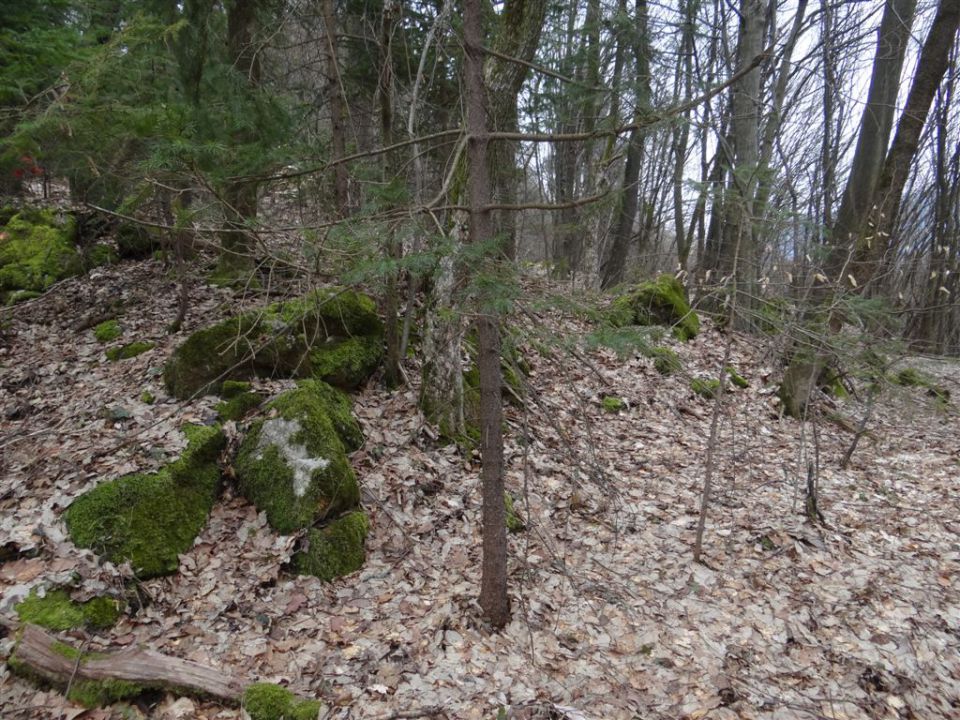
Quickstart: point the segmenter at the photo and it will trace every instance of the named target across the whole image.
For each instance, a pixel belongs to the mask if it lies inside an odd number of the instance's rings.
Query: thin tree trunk
[[[478,354],[481,399],[482,517],[483,552],[481,588],[479,600],[486,619],[497,629],[504,627],[509,620],[510,613],[507,589],[507,547],[503,468],[502,408],[501,385],[499,321],[481,302],[480,315],[477,321],[479,347]],[[466,126],[468,137],[467,153],[469,168],[467,186],[470,209],[470,243],[479,245],[489,241],[493,231],[491,213],[485,208],[490,204],[491,188],[487,151],[487,132],[481,0],[464,0],[465,86]]]
[[[321,0],[321,8],[326,39],[324,46],[327,97],[329,105],[331,121],[331,146],[333,159],[337,160],[346,156],[345,131],[345,112],[337,48],[337,20],[334,0]],[[348,169],[346,163],[338,163],[334,170],[334,187],[336,214],[340,219],[349,215],[349,186]]]

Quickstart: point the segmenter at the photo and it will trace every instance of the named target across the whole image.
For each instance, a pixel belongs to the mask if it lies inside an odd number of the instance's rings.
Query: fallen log
[[[62,642],[35,625],[25,624],[21,629],[18,642],[8,661],[9,667],[20,674],[33,677],[66,690],[68,697],[85,705],[98,705],[137,695],[147,689],[169,689],[183,694],[204,695],[239,705],[249,683],[244,679],[230,676],[203,665],[150,650],[130,649],[108,652],[86,652]]]

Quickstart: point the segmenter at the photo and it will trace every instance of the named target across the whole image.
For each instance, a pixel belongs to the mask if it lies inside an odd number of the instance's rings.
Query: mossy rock
[[[320,529],[311,528],[307,533],[303,549],[292,558],[292,568],[299,574],[315,576],[328,582],[356,571],[362,567],[365,559],[364,543],[369,530],[369,519],[363,511],[353,511],[336,519]]]
[[[316,382],[305,382],[295,389],[282,394],[268,405],[267,409],[273,416],[254,423],[242,442],[234,465],[240,492],[260,510],[264,511],[271,526],[279,532],[288,533],[310,526],[316,521],[335,516],[359,504],[359,490],[354,473],[347,459],[344,444],[331,417],[337,410]]]
[[[254,392],[244,392],[234,395],[226,400],[217,404],[214,408],[220,419],[224,421],[241,419],[251,411],[261,405],[265,396]]]
[[[116,339],[122,335],[122,330],[119,323],[116,319],[112,319],[103,322],[97,325],[93,328],[93,332],[96,339],[101,343],[107,343]]]
[[[154,348],[156,343],[142,341],[136,341],[122,346],[108,349],[105,352],[106,358],[112,362],[133,358]]]
[[[0,298],[6,304],[16,291],[42,292],[59,280],[82,272],[84,267],[82,255],[74,245],[76,232],[73,218],[67,215],[61,216],[50,210],[25,209],[12,216],[0,231]]]
[[[220,472],[216,461],[227,440],[218,427],[189,426],[185,429],[189,442],[188,447],[182,456],[156,473],[128,475],[103,483],[76,499],[65,512],[65,520],[72,539],[79,547],[88,548],[107,559],[117,563],[129,561],[140,579],[173,573],[179,566],[178,555],[188,550],[203,527],[220,490]]]
[[[662,325],[672,327],[674,335],[685,342],[698,334],[700,326],[698,316],[691,308],[684,289],[680,282],[673,275],[663,274],[653,280],[644,282],[630,288],[612,302],[607,312],[607,322],[615,327],[634,325]]]
[[[693,378],[690,382],[690,386],[694,393],[708,399],[716,398],[720,388],[720,383],[718,379]]]
[[[78,628],[101,629],[109,627],[115,624],[121,613],[121,604],[117,599],[106,597],[97,597],[85,602],[72,601],[67,589],[50,589],[41,597],[35,589],[28,597],[14,607],[22,622],[35,624],[56,631],[64,631]]]
[[[316,720],[323,706],[319,701],[300,699],[289,690],[281,686],[267,683],[256,683],[249,686],[245,689],[242,701],[243,708],[252,720]]]
[[[651,349],[648,355],[654,360],[654,366],[658,373],[665,376],[671,375],[680,372],[683,367],[682,362],[676,352],[669,348],[657,346]]]
[[[175,351],[165,367],[164,377],[168,392],[177,398],[186,399],[198,393],[218,392],[224,379],[243,380],[252,377],[315,377],[347,390],[357,387],[369,377],[379,365],[383,352],[383,327],[372,298],[340,287],[315,291],[299,298],[242,314],[195,333]]]

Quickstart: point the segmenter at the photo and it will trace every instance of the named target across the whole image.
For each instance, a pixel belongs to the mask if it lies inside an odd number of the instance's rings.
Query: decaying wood
[[[81,681],[120,680],[151,687],[176,688],[215,697],[236,703],[240,701],[247,683],[244,679],[233,677],[197,663],[169,656],[150,650],[130,649],[86,655],[78,663],[76,657],[69,657],[63,651],[63,643],[37,626],[26,623],[23,627],[21,638],[13,653],[13,658],[54,685],[63,686]]]

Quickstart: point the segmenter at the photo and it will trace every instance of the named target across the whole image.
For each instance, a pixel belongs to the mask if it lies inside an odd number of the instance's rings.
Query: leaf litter
[[[690,390],[689,377],[717,375],[727,337],[709,328],[691,343],[675,344],[686,372],[662,377],[647,358],[599,349],[575,356],[524,349],[530,367],[526,406],[508,408],[507,484],[528,531],[510,535],[510,580],[513,620],[500,635],[487,631],[476,603],[481,563],[479,457],[436,442],[417,407],[417,385],[390,393],[372,384],[353,399],[367,442],[352,457],[373,524],[363,570],[330,584],[284,572],[297,538],[276,536],[255,509],[228,488],[175,576],[136,583],[139,600],[115,627],[93,635],[73,634],[92,648],[142,645],[249,679],[283,683],[298,694],[323,699],[327,718],[385,718],[416,714],[453,718],[947,718],[960,716],[960,630],[957,411],[941,409],[916,389],[894,388],[881,397],[866,437],[845,471],[838,468],[852,436],[827,423],[814,428],[780,416],[770,380],[778,374],[756,338],[732,337],[732,361],[751,386],[725,394],[702,566],[691,561],[713,404]],[[73,498],[105,478],[158,467],[183,449],[182,423],[212,420],[212,397],[177,404],[164,391],[158,368],[187,333],[238,309],[232,293],[197,284],[184,331],[170,337],[163,331],[176,309],[177,287],[149,262],[101,269],[96,277],[69,281],[13,312],[2,348],[0,455],[0,613],[13,621],[13,606],[36,586],[70,582],[78,599],[121,590],[133,574],[72,546],[60,517]],[[243,711],[194,698],[165,697],[151,705],[82,711],[56,693],[32,687],[0,670],[0,707],[8,718],[239,718]],[[119,307],[126,338],[154,341],[156,348],[136,358],[109,364],[90,329],[78,330],[84,308]],[[812,527],[802,515],[806,466],[819,451],[820,503],[828,525]],[[564,338],[585,335],[585,323],[554,311],[523,319]],[[957,363],[926,361],[922,370],[955,387],[960,371]],[[602,401],[609,394],[624,400],[624,410],[605,413]],[[862,410],[853,399],[844,409],[856,418]],[[268,392],[290,383],[262,382]]]

